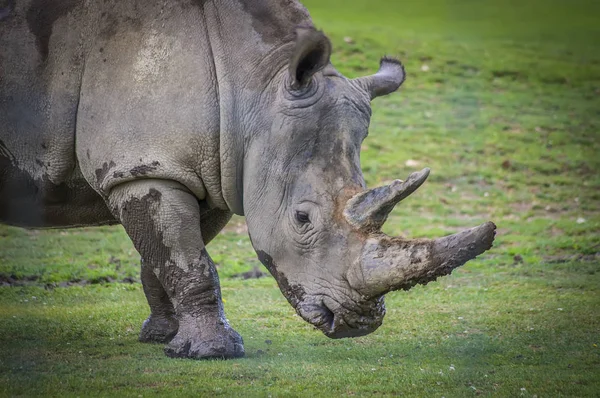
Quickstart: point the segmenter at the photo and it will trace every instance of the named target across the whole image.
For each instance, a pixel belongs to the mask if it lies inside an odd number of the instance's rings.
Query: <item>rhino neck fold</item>
[[[216,1],[208,1],[203,4],[203,11],[206,22],[216,77],[217,94],[220,110],[220,139],[221,193],[229,209],[239,215],[244,215],[243,197],[244,193],[244,161],[247,157],[246,151],[255,136],[268,131],[271,122],[270,109],[276,92],[281,71],[285,70],[294,44],[294,30],[297,25],[304,24],[312,25],[309,14],[303,6],[298,3],[284,7],[280,2],[273,0],[260,0],[250,6],[241,1],[222,2]]]

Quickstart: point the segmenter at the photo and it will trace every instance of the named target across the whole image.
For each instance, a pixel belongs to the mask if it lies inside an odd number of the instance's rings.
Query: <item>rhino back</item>
[[[96,19],[94,36],[89,39],[81,88],[77,128],[77,154],[84,176],[99,193],[106,196],[114,186],[140,178],[153,178],[179,181],[201,200],[208,199],[214,207],[227,208],[221,194],[220,171],[220,114],[217,79],[202,8],[197,2],[184,0],[166,2],[133,0],[128,2],[112,1],[90,4],[90,11]]]

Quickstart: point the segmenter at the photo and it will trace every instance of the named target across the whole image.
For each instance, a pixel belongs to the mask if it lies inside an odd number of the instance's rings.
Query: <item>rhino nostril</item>
[[[321,304],[321,308],[324,320],[323,325],[327,327],[327,332],[333,332],[335,327],[335,315],[327,306],[323,301]]]
[[[308,322],[325,333],[329,333],[334,329],[335,314],[322,302],[317,304],[317,303],[310,304],[302,303],[296,308],[299,315]]]

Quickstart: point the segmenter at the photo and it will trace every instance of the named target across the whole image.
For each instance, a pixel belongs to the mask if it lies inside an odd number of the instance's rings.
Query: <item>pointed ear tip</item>
[[[314,26],[302,25],[298,25],[295,30],[296,52],[301,55],[308,49],[315,48],[319,48],[325,54],[327,59],[328,59],[332,51],[331,41],[323,31],[317,30]]]
[[[302,38],[318,39],[324,38],[329,40],[325,33],[321,30],[316,29],[315,27],[311,25],[302,24],[296,26],[294,31],[297,39]]]
[[[398,59],[394,57],[386,55],[384,55],[380,60],[380,66],[387,63],[394,64],[400,66],[403,70],[404,68],[404,67],[401,61]]]
[[[406,79],[406,72],[404,66],[400,60],[394,57],[386,55],[380,59],[380,65],[379,72],[386,72],[388,75],[393,76],[394,86],[390,86],[388,93],[396,91],[403,84]]]

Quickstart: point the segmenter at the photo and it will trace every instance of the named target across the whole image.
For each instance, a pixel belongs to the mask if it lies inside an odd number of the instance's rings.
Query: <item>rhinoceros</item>
[[[252,246],[296,312],[331,339],[367,335],[383,324],[385,293],[432,281],[492,247],[496,226],[490,222],[454,235],[434,240],[389,237],[380,230],[392,208],[426,181],[428,168],[382,187],[367,189],[359,161],[361,143],[367,135],[371,113],[370,100],[397,91],[406,76],[399,60],[383,56],[376,74],[348,80],[331,65],[331,40],[315,28],[306,9],[295,0],[124,0],[12,0],[0,13],[0,222],[23,227],[71,227],[121,223],[141,256],[141,281],[151,311],[138,337],[143,342],[165,342],[168,357],[231,358],[244,356],[243,340],[225,318],[217,271],[205,247],[231,219],[232,214],[245,215]]]

